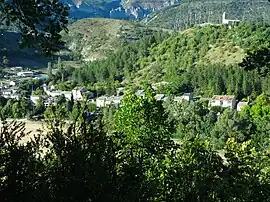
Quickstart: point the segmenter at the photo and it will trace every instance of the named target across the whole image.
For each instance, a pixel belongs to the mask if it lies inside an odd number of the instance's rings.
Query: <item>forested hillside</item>
[[[260,78],[258,72],[254,71],[248,72],[238,66],[246,57],[248,52],[252,52],[256,50],[269,47],[270,27],[265,25],[254,25],[242,24],[231,29],[225,26],[212,26],[198,27],[186,30],[181,33],[174,33],[169,39],[167,34],[158,33],[153,36],[144,38],[123,48],[105,60],[98,62],[90,63],[84,67],[76,70],[73,74],[74,80],[81,84],[89,85],[106,82],[110,87],[115,82],[119,82],[123,84],[131,84],[140,85],[146,82],[151,83],[166,81],[171,83],[168,90],[173,93],[193,91],[198,95],[207,96],[211,96],[214,94],[239,94],[244,97],[263,92],[269,92],[270,88],[266,78]]]
[[[63,39],[67,42],[66,47],[71,50],[71,53],[74,59],[78,60],[79,59],[86,61],[90,61],[102,59],[109,55],[113,54],[117,50],[123,45],[129,42],[138,40],[138,39],[151,34],[156,31],[152,29],[142,25],[128,21],[109,19],[83,19],[74,23],[69,26],[69,33],[63,33]]]
[[[236,19],[250,23],[251,22],[270,22],[270,5],[268,0],[208,0],[184,0],[178,5],[166,8],[153,14],[151,19],[149,20],[148,24],[152,26],[159,26],[167,28],[184,29],[192,25],[206,23],[221,23],[223,11],[227,13],[229,19]]]

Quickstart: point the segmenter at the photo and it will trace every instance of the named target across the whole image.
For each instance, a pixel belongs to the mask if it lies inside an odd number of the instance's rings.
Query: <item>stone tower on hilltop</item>
[[[226,12],[224,12],[222,16],[222,24],[230,25],[230,26],[240,23],[240,20],[232,20],[226,19]]]

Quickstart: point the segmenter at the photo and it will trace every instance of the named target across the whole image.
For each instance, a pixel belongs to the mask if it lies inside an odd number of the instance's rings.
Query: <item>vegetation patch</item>
[[[242,62],[245,57],[245,55],[244,50],[239,47],[228,44],[224,45],[223,43],[223,46],[219,45],[219,46],[212,47],[207,53],[204,58],[212,64],[218,63],[222,63],[226,65],[230,65],[237,64],[241,62]]]

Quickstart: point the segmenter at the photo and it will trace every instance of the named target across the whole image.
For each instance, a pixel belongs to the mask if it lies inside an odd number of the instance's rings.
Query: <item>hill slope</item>
[[[63,39],[67,42],[67,46],[72,52],[73,56],[75,56],[75,59],[81,59],[85,61],[89,61],[100,60],[113,53],[124,44],[128,42],[137,40],[143,36],[151,35],[155,31],[137,23],[127,21],[110,19],[95,19],[83,19],[76,22],[70,25],[68,34],[63,33]]]
[[[152,14],[152,18],[148,22],[149,25],[154,26],[161,26],[166,28],[183,29],[195,24],[210,23],[221,23],[222,19],[222,13],[225,12],[227,13],[229,19],[238,19],[247,22],[265,22],[270,23],[270,2],[267,0],[240,0],[242,1],[236,0],[183,0],[179,5],[167,8]]]
[[[19,34],[14,32],[10,32],[4,31],[2,33],[0,29],[0,57],[1,59],[4,55],[5,56],[7,57],[9,61],[9,65],[7,66],[12,66],[33,67],[46,67],[49,60],[49,59],[44,57],[39,54],[34,50],[29,48],[21,49],[18,45],[18,41],[20,38]]]
[[[150,49],[149,56],[141,58],[138,62],[141,70],[137,73],[139,80],[141,80],[141,77],[145,77],[149,80],[153,80],[157,81],[163,79],[169,81],[176,75],[181,74],[182,71],[186,71],[196,66],[220,65],[230,66],[240,64],[246,56],[246,52],[251,51],[265,47],[270,48],[270,26],[254,25],[243,24],[230,30],[227,26],[213,26],[209,25],[204,27],[199,27],[186,30],[181,33],[171,37],[160,44]]]
[[[266,92],[270,92],[269,82],[270,76],[265,79],[261,79],[257,71],[245,71],[239,65],[244,59],[248,57],[247,53],[253,52],[259,50],[270,48],[270,26],[261,24],[254,25],[243,23],[231,29],[227,26],[223,25],[211,25],[194,27],[179,33],[176,32],[169,36],[158,33],[150,37],[143,38],[120,49],[114,54],[104,60],[89,63],[82,68],[77,68],[73,75],[72,79],[82,85],[95,86],[101,90],[109,94],[113,94],[115,88],[121,85],[143,86],[147,83],[151,84],[165,81],[170,84],[165,90],[161,85],[160,93],[170,93],[177,94],[183,92],[193,92],[197,95],[208,97],[218,94],[223,94],[244,96],[256,95],[256,93]],[[256,67],[264,67],[264,64],[259,61]]]

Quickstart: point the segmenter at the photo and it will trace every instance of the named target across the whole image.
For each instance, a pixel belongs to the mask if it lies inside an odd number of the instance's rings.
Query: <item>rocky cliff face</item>
[[[147,17],[151,12],[179,3],[182,0],[155,0],[157,1],[149,0],[61,0],[68,4],[71,8],[70,12],[72,17],[79,18],[93,17],[97,17],[121,19],[126,19],[139,20]]]

